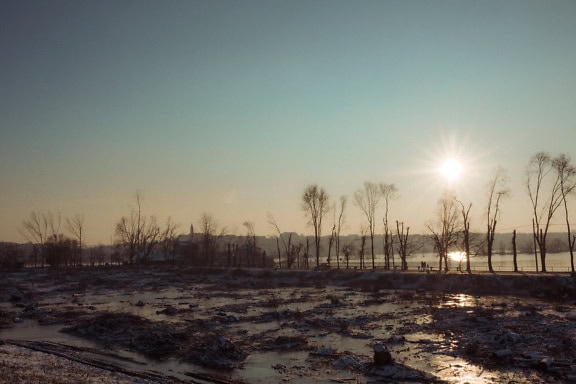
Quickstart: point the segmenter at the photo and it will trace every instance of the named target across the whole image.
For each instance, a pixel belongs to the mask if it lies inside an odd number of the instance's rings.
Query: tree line
[[[307,185],[300,198],[300,208],[312,233],[303,241],[295,241],[295,234],[283,231],[271,212],[267,213],[267,225],[276,232],[276,254],[267,253],[258,246],[255,224],[248,220],[242,224],[247,233],[243,236],[233,235],[235,231],[221,225],[208,213],[202,213],[195,227],[191,225],[188,235],[178,234],[179,227],[169,218],[162,226],[154,215],[145,215],[143,211],[143,193],[137,192],[129,213],[118,220],[114,229],[114,251],[111,260],[131,264],[156,260],[158,254],[165,260],[174,261],[178,258],[195,265],[254,266],[287,268],[334,267],[348,267],[351,257],[358,257],[360,268],[393,268],[395,254],[400,259],[400,270],[408,269],[406,258],[423,246],[410,241],[410,227],[402,221],[389,219],[389,210],[399,192],[395,184],[366,182],[352,194],[352,202],[364,218],[359,229],[359,241],[355,244],[342,242],[342,232],[345,227],[349,208],[349,198],[346,194],[333,199],[325,189],[315,184]],[[492,260],[495,237],[503,203],[510,193],[506,168],[499,166],[491,174],[486,184],[486,200],[482,209],[485,222],[485,232],[483,236],[470,232],[470,214],[473,204],[459,200],[454,191],[445,190],[438,200],[435,218],[425,225],[438,258],[438,271],[449,271],[448,254],[456,249],[466,256],[465,271],[471,273],[470,257],[474,249],[485,248],[489,272],[493,272]],[[573,255],[576,241],[576,236],[572,234],[569,212],[570,196],[574,195],[576,184],[576,168],[567,154],[552,156],[545,152],[538,152],[531,157],[526,168],[525,187],[531,203],[533,248],[537,271],[546,272],[546,256],[548,252],[548,237],[552,219],[560,213],[566,222],[567,245],[570,255],[571,271],[575,271]],[[65,218],[50,212],[33,212],[21,223],[20,232],[33,246],[30,265],[39,266],[77,266],[81,264],[84,239],[84,217],[79,214]],[[516,230],[512,237],[514,268],[517,272],[517,257]],[[374,248],[378,228],[382,229],[382,250]],[[375,254],[384,254],[384,265],[377,267]],[[327,226],[332,229],[326,237],[327,246],[322,244],[323,231]],[[327,255],[326,261],[321,260],[321,255]]]

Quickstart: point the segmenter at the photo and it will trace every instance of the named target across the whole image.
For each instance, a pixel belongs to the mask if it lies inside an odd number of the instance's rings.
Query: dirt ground
[[[75,270],[29,270],[0,273],[0,383],[411,383],[521,383],[576,382],[576,278],[569,275],[539,274],[445,274],[378,272],[363,272],[351,270],[305,271],[239,269],[229,270],[150,266],[144,267],[115,267]],[[391,355],[392,361],[375,364],[375,350]]]

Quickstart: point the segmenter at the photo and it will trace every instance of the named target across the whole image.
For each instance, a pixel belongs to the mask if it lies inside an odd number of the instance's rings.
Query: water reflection
[[[477,299],[473,296],[465,294],[452,294],[450,295],[446,295],[444,301],[440,303],[440,307],[449,308],[461,308],[475,306],[477,305]]]

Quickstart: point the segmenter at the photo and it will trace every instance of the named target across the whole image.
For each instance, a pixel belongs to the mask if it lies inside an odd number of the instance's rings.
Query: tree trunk
[[[489,233],[487,240],[487,248],[488,266],[489,272],[493,273],[494,272],[492,264],[492,256],[493,238],[493,234],[491,233]]]
[[[375,262],[374,245],[374,236],[373,231],[370,236],[371,236],[371,249],[372,265],[372,269],[375,269]]]
[[[546,265],[546,251],[547,253],[546,246],[546,239],[543,233],[542,229],[540,229],[539,239],[540,237],[539,246],[540,250],[541,266],[541,271],[543,272],[547,272]]]
[[[513,230],[512,246],[513,248],[513,258],[514,272],[518,272],[517,259],[517,255],[516,236],[516,230]]]
[[[570,252],[571,266],[571,270],[573,274],[575,272],[574,259],[574,249],[576,241],[576,235],[574,235],[571,241],[570,246]]]

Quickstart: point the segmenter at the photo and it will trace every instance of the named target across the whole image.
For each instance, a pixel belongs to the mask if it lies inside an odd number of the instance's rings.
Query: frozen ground
[[[343,271],[222,270],[167,267],[130,268],[119,267],[62,271],[27,271],[2,274],[0,285],[0,382],[47,383],[97,382],[106,383],[335,383],[428,382],[471,383],[576,382],[576,279],[568,275],[480,274],[476,275]],[[373,365],[373,351],[376,344],[384,344],[391,353],[394,363],[381,366]]]

